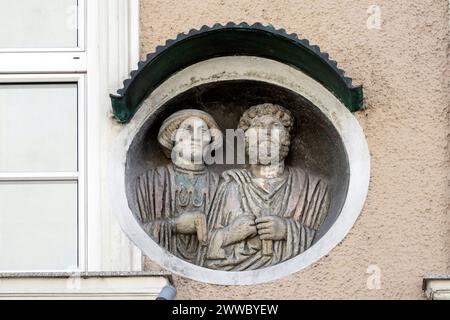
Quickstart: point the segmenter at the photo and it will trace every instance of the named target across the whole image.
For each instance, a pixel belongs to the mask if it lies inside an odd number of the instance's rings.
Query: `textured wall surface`
[[[245,21],[249,23],[260,22],[297,33],[330,54],[357,84],[364,84],[366,109],[355,114],[365,131],[372,156],[372,178],[366,205],[357,222],[344,241],[316,264],[301,272],[273,283],[248,287],[224,287],[199,283],[175,276],[175,284],[178,289],[178,298],[210,299],[255,298],[302,299],[332,299],[355,298],[397,299],[422,298],[422,277],[426,272],[450,272],[450,225],[447,211],[449,195],[448,180],[449,165],[447,147],[449,134],[448,113],[449,97],[448,42],[448,0],[379,0],[375,2],[365,0],[265,1],[235,0],[141,0],[141,51],[143,55],[177,34],[207,24]],[[373,4],[380,6],[382,22],[380,30],[367,28],[366,22],[369,17],[366,9]],[[381,288],[373,291],[367,287],[367,268],[371,265],[379,266],[381,273]]]

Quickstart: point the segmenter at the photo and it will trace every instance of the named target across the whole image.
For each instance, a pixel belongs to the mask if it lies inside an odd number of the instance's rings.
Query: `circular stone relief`
[[[112,180],[110,184],[115,212],[128,235],[145,254],[168,270],[199,281],[218,284],[255,284],[274,280],[305,268],[325,255],[345,237],[360,213],[367,193],[370,173],[370,159],[363,132],[356,120],[341,102],[320,84],[300,71],[276,61],[255,57],[234,56],[210,59],[191,66],[175,74],[159,86],[143,103],[134,117],[117,138],[110,167]],[[268,170],[259,158],[249,166],[248,156],[244,163],[237,161],[238,147],[229,133],[237,134],[235,129],[241,129],[244,136],[254,128],[272,129],[275,125],[281,132],[281,162]],[[180,129],[204,128],[220,131],[207,137],[219,147],[213,155],[221,155],[222,162],[190,167],[171,157],[171,151],[184,141],[176,132]],[[264,140],[257,140],[256,145],[264,144]],[[250,154],[248,146],[242,153]]]

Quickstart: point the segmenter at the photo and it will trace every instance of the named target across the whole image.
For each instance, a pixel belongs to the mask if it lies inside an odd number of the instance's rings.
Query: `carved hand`
[[[176,231],[177,233],[188,234],[194,234],[198,233],[197,228],[201,226],[206,226],[206,219],[205,215],[199,212],[187,212],[189,213],[184,213],[176,218],[175,217]],[[201,240],[203,239],[198,239]]]
[[[286,240],[287,236],[287,225],[285,219],[281,217],[277,216],[266,216],[255,219],[255,221],[257,230],[261,240]]]
[[[257,231],[254,219],[256,218],[252,215],[242,215],[233,220],[233,221],[228,227],[226,231],[226,235],[223,242],[224,245],[228,245],[236,243],[244,240],[257,234]]]

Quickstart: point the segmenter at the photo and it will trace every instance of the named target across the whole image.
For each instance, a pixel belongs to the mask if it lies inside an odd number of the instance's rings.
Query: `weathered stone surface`
[[[255,162],[247,168],[224,170],[220,177],[206,166],[202,159],[210,145],[222,146],[222,135],[214,119],[207,112],[191,109],[177,111],[164,120],[159,130],[157,139],[167,157],[173,161],[168,165],[150,169],[136,178],[134,195],[140,220],[147,234],[163,248],[178,257],[188,262],[214,269],[233,271],[253,270],[274,265],[292,258],[308,249],[314,242],[316,236],[329,211],[330,198],[328,184],[325,180],[306,170],[285,165],[285,160],[289,153],[295,119],[291,112],[278,105],[265,103],[250,107],[241,117],[238,127],[245,135],[245,149],[250,157],[255,150]],[[258,149],[263,145],[267,145],[266,151]],[[219,132],[211,134],[213,128]],[[236,148],[235,152],[245,152]],[[275,145],[282,146],[275,149]]]

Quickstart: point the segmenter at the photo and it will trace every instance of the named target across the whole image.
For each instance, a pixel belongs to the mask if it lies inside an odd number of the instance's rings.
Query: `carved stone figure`
[[[329,194],[326,181],[299,168],[285,166],[284,161],[289,152],[294,119],[289,111],[279,105],[261,104],[250,108],[242,115],[239,126],[246,134],[246,153],[252,153],[252,146],[266,146],[267,153],[258,154],[256,163],[248,169],[234,169],[223,173],[224,180],[217,191],[208,219],[208,226],[210,230],[206,258],[204,266],[215,269],[237,271],[262,268],[276,264],[291,258],[308,249],[312,244],[317,231],[325,218],[329,207]],[[248,144],[250,132],[259,129],[276,130],[279,134],[257,135],[256,143]],[[279,152],[272,154],[269,147],[274,144],[280,144]],[[271,161],[267,164],[267,159],[276,161]]]
[[[219,175],[208,170],[203,161],[203,155],[210,148],[218,148],[222,143],[222,135],[217,124],[209,114],[198,110],[187,109],[174,113],[164,121],[159,131],[158,140],[166,156],[172,159],[172,164],[148,170],[148,171],[136,179],[136,199],[141,220],[146,231],[159,245],[175,255],[189,262],[199,264],[202,259],[202,246],[206,244],[207,233],[206,224],[206,214],[210,209],[219,181]]]

